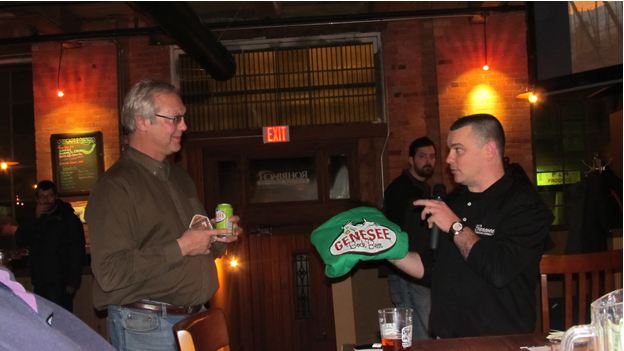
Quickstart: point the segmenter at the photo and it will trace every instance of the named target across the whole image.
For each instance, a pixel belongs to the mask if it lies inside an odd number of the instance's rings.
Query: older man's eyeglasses
[[[166,116],[158,114],[155,114],[156,117],[158,117],[172,121],[176,125],[177,125],[182,122],[181,121],[185,119],[185,116],[183,115],[170,116]]]

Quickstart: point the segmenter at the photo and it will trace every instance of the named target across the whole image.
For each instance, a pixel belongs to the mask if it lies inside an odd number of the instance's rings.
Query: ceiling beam
[[[312,16],[268,19],[258,20],[248,20],[232,21],[217,23],[208,23],[210,18],[202,18],[205,27],[212,30],[240,30],[302,26],[310,26],[363,23],[384,22],[419,19],[451,17],[466,17],[476,15],[481,15],[484,11],[491,12],[511,12],[526,11],[526,5],[505,5],[500,7],[460,8],[428,9],[422,10],[387,12],[379,12],[356,14],[321,16]]]

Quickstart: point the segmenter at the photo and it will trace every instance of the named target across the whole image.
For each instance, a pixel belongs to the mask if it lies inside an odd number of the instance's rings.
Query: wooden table
[[[539,346],[550,345],[550,343],[545,337],[540,334],[527,334],[525,335],[513,335],[463,338],[446,339],[428,340],[415,342],[412,346],[411,351],[415,351],[426,350],[430,351],[445,350],[479,351],[519,351],[522,346]]]
[[[472,351],[520,351],[522,346],[551,346],[550,342],[543,336],[539,334],[526,334],[524,335],[512,335],[462,338],[445,339],[425,340],[415,341],[412,346],[410,351],[447,351],[451,350]],[[353,351],[353,345],[344,345],[343,351]],[[546,350],[558,350],[558,345],[554,345],[555,347]]]

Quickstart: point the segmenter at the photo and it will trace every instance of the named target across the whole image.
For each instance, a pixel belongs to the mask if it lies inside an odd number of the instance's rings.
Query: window
[[[379,79],[380,73],[378,36],[368,34],[345,37],[327,37],[252,41],[224,43],[235,57],[237,72],[233,78],[222,82],[211,79],[191,57],[181,52],[178,57],[180,91],[188,108],[188,123],[190,131],[211,131],[261,128],[268,125],[310,125],[365,122],[378,122],[383,120],[381,104],[382,89]]]
[[[315,161],[314,157],[301,157],[297,158],[250,160],[250,203],[263,203],[293,201],[306,201],[318,199],[318,180],[316,172]]]
[[[621,114],[622,102],[621,89],[614,85],[608,85],[547,96],[546,102],[536,105],[533,115],[533,137],[538,191],[551,209],[555,218],[552,224],[565,226],[569,223],[570,210],[579,205],[569,199],[586,176],[593,171],[595,158],[601,159],[601,164],[609,164],[621,174],[621,149],[622,145]]]
[[[32,73],[30,64],[24,65],[12,65],[0,66],[0,125],[4,126],[0,130],[0,161],[11,161],[20,163],[5,171],[0,171],[0,216],[6,216],[11,215],[18,220],[22,215],[30,214],[25,205],[34,203],[33,185],[36,184],[35,153],[34,115],[32,89]]]
[[[312,314],[311,308],[310,279],[310,255],[306,253],[293,254],[293,269],[295,286],[296,318],[298,320],[311,318]]]
[[[347,155],[336,155],[329,158],[329,172],[330,190],[329,199],[346,199],[350,198],[349,173],[347,159]]]

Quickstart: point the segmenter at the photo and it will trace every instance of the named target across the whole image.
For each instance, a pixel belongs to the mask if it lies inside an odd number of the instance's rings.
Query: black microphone
[[[439,238],[439,230],[438,226],[434,224],[431,230],[430,235],[430,249],[437,250]],[[433,199],[440,200],[446,195],[446,188],[444,184],[435,184],[433,188],[432,195],[433,193]]]

